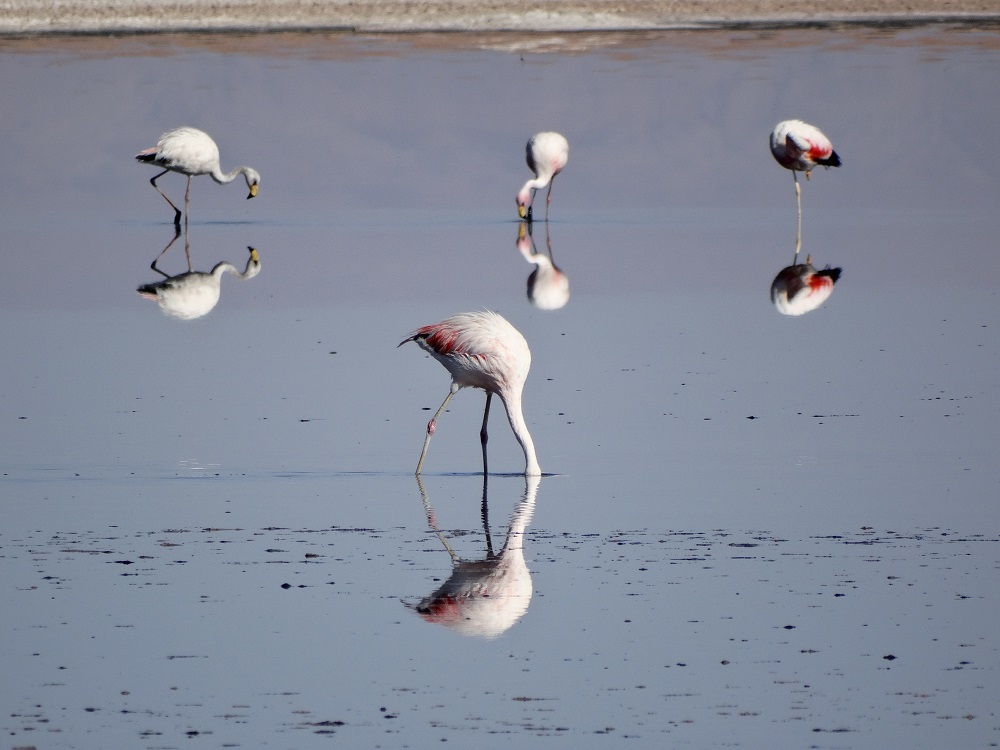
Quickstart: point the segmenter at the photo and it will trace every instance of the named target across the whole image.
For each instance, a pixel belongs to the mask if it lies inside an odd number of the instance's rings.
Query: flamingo
[[[527,181],[516,196],[519,216],[530,221],[532,217],[531,206],[535,190],[548,186],[546,202],[546,220],[548,220],[548,209],[551,198],[552,180],[566,166],[568,159],[568,142],[564,136],[556,132],[538,132],[528,142],[526,148],[526,160],[529,167],[536,177]]]
[[[841,268],[826,268],[818,271],[811,265],[811,256],[807,256],[806,263],[789,266],[780,271],[772,283],[770,294],[772,302],[780,313],[791,316],[798,316],[816,309],[829,298],[842,272]]]
[[[530,366],[530,350],[523,336],[503,316],[488,310],[456,314],[440,322],[419,328],[398,345],[414,341],[443,365],[453,377],[448,395],[427,425],[424,443],[415,474],[420,475],[431,437],[435,431],[437,421],[454,395],[463,387],[482,388],[486,393],[486,403],[480,436],[483,454],[484,474],[487,473],[487,426],[492,395],[498,395],[504,405],[510,425],[525,455],[525,476],[541,475],[533,444],[522,414],[522,391]]]
[[[166,277],[163,281],[140,286],[136,292],[143,298],[155,300],[165,314],[184,320],[189,320],[204,316],[216,306],[220,298],[221,288],[221,278],[227,271],[243,281],[255,277],[261,269],[258,251],[251,247],[247,247],[250,253],[245,270],[241,272],[229,262],[224,261],[219,263],[209,273],[190,271],[172,277],[157,268],[155,259],[151,268]]]
[[[797,222],[796,258],[801,248],[801,207],[800,186],[797,180],[796,171],[803,171],[808,181],[812,169],[819,165],[826,167],[839,167],[842,163],[829,138],[817,128],[800,120],[787,120],[778,123],[770,135],[770,148],[773,155],[780,165],[792,171],[796,192],[798,224]]]
[[[168,172],[172,171],[188,176],[188,182],[185,194],[185,223],[187,219],[192,176],[209,175],[218,184],[227,184],[233,181],[238,174],[243,174],[249,189],[248,199],[257,196],[260,175],[254,168],[240,165],[227,173],[221,171],[218,146],[206,132],[190,127],[182,127],[163,133],[155,147],[141,151],[134,157],[138,161],[164,169],[149,181],[175,211],[174,225],[180,226],[181,212],[156,184],[157,180]]]

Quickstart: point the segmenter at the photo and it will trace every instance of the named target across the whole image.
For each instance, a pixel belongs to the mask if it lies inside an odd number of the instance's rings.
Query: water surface
[[[0,294],[5,374],[0,392],[3,451],[3,727],[13,747],[328,746],[424,747],[439,740],[479,747],[519,746],[836,747],[988,747],[998,742],[998,540],[998,171],[990,150],[1000,121],[1000,39],[994,29],[927,27],[913,29],[501,37],[208,36],[2,42],[5,236]],[[479,475],[482,394],[460,392],[434,435],[421,488],[412,476],[427,418],[448,391],[447,373],[414,346],[395,347],[416,326],[482,306],[504,313],[533,347],[524,408],[546,476],[535,486],[516,475],[524,460],[501,415],[492,421],[488,486]],[[134,290],[161,277],[148,267],[174,237],[171,212],[131,156],[179,123],[200,125],[219,141],[224,167],[246,162],[263,173],[259,198],[196,178],[187,240],[192,268],[205,272],[224,259],[243,269],[249,245],[259,250],[262,272],[246,282],[224,277],[218,306],[192,322],[170,318]],[[845,165],[803,181],[804,255],[844,270],[829,302],[799,319],[778,315],[767,295],[772,278],[793,259],[795,220],[793,181],[766,150],[770,128],[789,116],[815,122],[833,139]],[[523,142],[539,129],[558,129],[570,138],[570,162],[553,189],[551,222],[533,225],[534,250],[554,260],[569,281],[569,301],[552,311],[531,304],[513,197],[527,176]],[[417,611],[454,573],[445,540],[466,572],[526,566],[508,598],[478,636]],[[183,237],[157,263],[169,275],[188,270]],[[179,201],[184,178],[167,174],[159,184]]]

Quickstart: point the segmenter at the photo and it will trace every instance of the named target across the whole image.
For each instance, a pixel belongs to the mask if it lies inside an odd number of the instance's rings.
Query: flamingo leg
[[[185,193],[185,212],[184,216],[185,220],[185,234],[187,234],[189,217],[190,190],[192,178],[189,174],[187,187]]]
[[[483,457],[483,468],[484,478],[488,473],[487,447],[488,437],[488,421],[492,395],[492,391],[486,391],[486,402],[480,435]]]
[[[801,193],[800,186],[797,180],[796,172],[792,170],[795,186],[797,205],[797,230],[795,254],[796,261],[801,249],[801,234],[802,222],[801,199]]]
[[[175,212],[174,222],[175,226],[180,227],[180,222],[181,212],[163,192],[156,183],[156,181],[170,170],[165,170],[155,176],[150,181],[151,185],[155,188],[174,210]],[[189,179],[189,185],[190,183],[190,177]]]
[[[431,438],[435,431],[438,418],[443,413],[451,399],[458,390],[458,386],[454,382],[449,392],[441,405],[427,425],[426,434],[422,450],[415,473],[418,478],[420,475],[425,457]]]
[[[551,195],[552,189],[554,182],[554,175],[550,180],[546,200],[546,222],[548,222],[549,216],[549,206],[551,199]]]

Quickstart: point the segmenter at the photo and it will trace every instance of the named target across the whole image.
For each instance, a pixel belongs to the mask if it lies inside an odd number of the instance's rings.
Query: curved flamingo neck
[[[211,178],[218,184],[227,184],[233,181],[237,176],[241,174],[249,181],[248,170],[251,168],[244,166],[239,166],[227,173],[223,173],[221,167],[217,166],[210,174]]]
[[[526,465],[525,470],[525,476],[538,476],[542,473],[537,460],[532,439],[523,418],[520,393],[499,393],[500,397],[504,404],[510,425],[524,453]]]
[[[549,174],[540,174],[537,178],[527,180],[518,195],[519,199],[524,205],[531,201],[533,191],[544,188],[548,185],[553,175]]]
[[[211,272],[212,276],[218,279],[226,272],[228,272],[238,277],[242,277],[244,274],[240,272],[237,268],[227,261],[221,261],[214,266]]]
[[[245,280],[255,275],[253,267],[252,259],[248,261],[246,268],[242,272],[228,261],[222,261],[215,265],[212,270],[210,275],[219,280],[226,271],[240,279]]]

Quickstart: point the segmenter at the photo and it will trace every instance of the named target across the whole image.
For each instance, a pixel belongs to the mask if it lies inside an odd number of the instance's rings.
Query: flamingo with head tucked
[[[175,211],[174,223],[179,227],[181,212],[163,192],[155,182],[170,170],[188,176],[185,196],[185,224],[189,207],[191,180],[193,176],[208,175],[218,184],[229,184],[240,174],[244,175],[249,191],[248,200],[257,195],[261,175],[254,169],[246,166],[239,166],[227,173],[221,171],[219,149],[215,142],[206,132],[190,127],[182,127],[163,133],[155,147],[143,150],[135,156],[137,161],[164,169],[149,181]]]
[[[486,445],[488,440],[487,426],[492,395],[498,395],[504,405],[510,425],[523,451],[525,459],[524,475],[541,475],[533,444],[522,414],[522,391],[530,366],[531,357],[529,347],[523,336],[504,318],[494,312],[486,310],[458,314],[437,323],[419,328],[399,344],[415,341],[443,365],[453,377],[448,395],[427,425],[426,435],[416,471],[420,475],[431,437],[435,432],[437,421],[454,395],[463,387],[482,388],[486,393],[486,403],[480,435],[483,455],[483,471],[487,473]]]
[[[829,168],[841,166],[841,159],[835,151],[829,138],[817,128],[800,120],[787,120],[778,123],[770,135],[770,148],[773,155],[780,165],[792,171],[796,192],[798,221],[797,226],[796,257],[801,250],[801,195],[796,173],[800,171],[804,172],[808,181],[812,169],[819,165]]]
[[[568,159],[568,142],[564,136],[556,132],[538,132],[528,142],[526,148],[526,160],[529,167],[536,177],[528,180],[517,194],[516,199],[520,218],[531,220],[534,191],[548,186],[546,201],[546,220],[548,220],[548,211],[551,198],[552,184],[555,176],[566,166]]]

